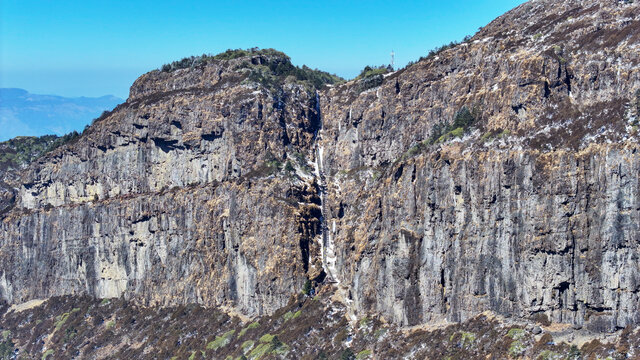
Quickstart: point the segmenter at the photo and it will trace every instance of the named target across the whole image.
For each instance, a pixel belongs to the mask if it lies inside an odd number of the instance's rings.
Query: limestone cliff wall
[[[202,303],[208,306],[229,305],[250,316],[274,312],[309,279],[333,281],[352,313],[378,312],[399,325],[412,325],[443,320],[460,321],[487,310],[518,317],[544,315],[557,322],[581,324],[597,330],[610,330],[640,323],[638,304],[639,153],[637,144],[640,107],[640,5],[624,1],[530,1],[492,22],[467,42],[428,57],[407,68],[383,76],[378,87],[370,79],[356,80],[317,91],[290,79],[274,86],[249,77],[252,66],[268,72],[269,57],[254,55],[169,72],[153,71],[135,81],[128,101],[94,123],[78,140],[58,149],[30,166],[20,177],[7,177],[11,195],[1,197],[0,254],[0,296],[13,303],[55,295],[87,293],[99,297],[124,296],[146,304]],[[464,107],[473,114],[473,123],[462,129],[445,128]]]
[[[1,297],[14,303],[57,295],[86,293],[99,297],[126,297],[148,304],[178,304],[195,302],[208,305],[226,305],[250,315],[269,313],[285,305],[291,294],[302,289],[309,270],[319,272],[308,259],[317,246],[312,240],[319,231],[320,215],[316,186],[305,153],[312,153],[313,141],[319,122],[316,94],[301,86],[289,84],[276,94],[257,84],[244,82],[245,75],[227,69],[232,62],[217,61],[201,69],[184,69],[171,73],[155,71],[140,78],[131,89],[131,97],[111,113],[99,119],[75,142],[58,149],[32,165],[15,184],[17,196],[7,200],[14,209],[4,215],[0,227]],[[260,56],[240,60],[261,62]]]
[[[4,284],[0,283],[3,298],[19,303],[31,298],[40,298],[66,294],[88,294],[102,298],[125,296],[150,305],[196,303],[236,306],[249,314],[267,314],[286,304],[292,289],[300,289],[305,281],[299,242],[298,208],[282,200],[290,186],[268,179],[247,188],[247,182],[194,187],[170,190],[152,195],[143,195],[13,214],[4,220],[1,228],[3,264],[12,264],[2,268]]]
[[[638,222],[639,218],[637,126],[640,82],[638,5],[623,2],[531,1],[484,27],[471,41],[443,51],[401,71],[386,76],[381,86],[364,90],[358,81],[328,90],[321,103],[323,119],[322,141],[328,188],[326,222],[337,253],[337,280],[348,291],[357,312],[378,311],[404,326],[445,320],[460,321],[486,310],[527,318],[542,313],[557,322],[583,324],[597,330],[614,329],[638,323]],[[450,123],[464,106],[475,114],[475,123],[463,136],[433,137],[438,125]]]
[[[596,330],[610,329],[638,323],[638,270],[638,227],[640,216],[638,169],[640,162],[637,144],[623,146],[593,146],[577,153],[568,151],[547,153],[511,151],[463,152],[458,148],[424,155],[405,162],[385,174],[379,175],[365,169],[340,176],[334,185],[339,195],[332,199],[332,236],[339,249],[338,263],[339,279],[350,288],[355,307],[363,311],[381,311],[396,322],[408,325],[444,320],[462,321],[488,309],[509,316],[530,317],[542,312],[555,322],[585,324]]]

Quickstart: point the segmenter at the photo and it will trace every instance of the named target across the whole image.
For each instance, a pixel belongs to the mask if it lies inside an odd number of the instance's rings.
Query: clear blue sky
[[[401,66],[426,54],[430,49],[473,33],[496,17],[523,2],[519,0],[472,1],[324,1],[234,1],[92,0],[88,1],[48,0],[0,0],[0,87],[19,87],[35,93],[69,96],[97,96],[109,94],[127,98],[129,86],[138,76],[163,64],[190,55],[221,52],[229,48],[271,47],[286,52],[297,66],[304,64],[350,78],[366,65],[388,64],[392,48],[396,54],[396,64]]]

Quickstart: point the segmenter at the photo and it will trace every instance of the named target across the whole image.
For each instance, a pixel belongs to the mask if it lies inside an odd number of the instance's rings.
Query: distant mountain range
[[[95,98],[87,97],[71,98],[53,95],[42,95],[32,94],[25,90],[16,88],[0,88],[0,141],[4,141],[17,136],[39,136],[47,134],[63,135],[74,130],[80,131],[95,118],[99,116],[104,110],[112,110],[115,106],[124,101],[123,99],[109,95]]]

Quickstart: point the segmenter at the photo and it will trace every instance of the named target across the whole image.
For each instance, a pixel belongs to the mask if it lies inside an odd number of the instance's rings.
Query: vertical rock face
[[[383,182],[366,185],[363,180],[372,177],[367,171],[358,171],[337,179],[343,195],[334,200],[335,243],[340,247],[340,265],[342,280],[352,288],[353,300],[359,309],[381,311],[398,322],[411,325],[445,318],[455,321],[465,320],[487,309],[504,314],[527,317],[542,312],[557,322],[588,323],[597,329],[621,327],[638,322],[638,242],[638,165],[637,145],[624,146],[594,146],[578,153],[554,152],[548,154],[492,151],[461,154],[456,151],[429,153],[402,163],[389,173],[380,175]]]
[[[328,90],[322,98],[324,161],[328,178],[327,221],[338,252],[339,282],[350,290],[354,306],[359,312],[378,311],[400,324],[409,325],[444,320],[461,321],[488,309],[506,315],[528,317],[541,313],[558,322],[584,324],[595,330],[620,328],[640,321],[638,302],[638,227],[639,213],[637,127],[640,48],[640,6],[623,2],[567,1],[532,1],[495,20],[468,41],[385,77],[381,86],[366,90],[356,82]],[[471,127],[440,126],[453,123],[466,107],[475,119]]]
[[[56,295],[85,293],[98,297],[124,296],[148,304],[197,303],[234,306],[249,316],[274,312],[309,279],[335,281],[354,313],[377,312],[403,326],[443,320],[462,321],[486,310],[524,318],[542,314],[554,321],[581,324],[596,330],[610,330],[640,323],[638,266],[640,209],[638,174],[640,164],[637,129],[640,111],[640,6],[622,1],[547,1],[528,2],[489,24],[469,41],[430,56],[409,67],[375,79],[361,79],[315,91],[308,83],[317,73],[292,70],[285,55],[266,51],[207,61],[188,68],[147,73],[134,82],[127,102],[96,122],[80,138],[32,164],[20,179],[9,177],[0,228],[0,296],[13,303]]]
[[[276,92],[246,80],[247,74],[235,68],[251,61],[259,64],[289,60],[283,55],[269,56],[258,54],[229,61],[213,61],[204,67],[146,74],[133,85],[128,101],[95,123],[76,143],[55,151],[29,168],[18,187],[14,209],[4,217],[0,234],[2,269],[1,296],[13,302],[64,294],[86,293],[99,297],[127,296],[151,304],[201,303],[209,305],[231,305],[250,315],[271,312],[285,304],[291,293],[303,288],[309,264],[310,240],[320,228],[313,176],[295,177],[295,168],[307,167],[304,154],[310,151],[319,123],[316,93],[294,83],[286,84]],[[285,162],[291,169],[282,172]]]

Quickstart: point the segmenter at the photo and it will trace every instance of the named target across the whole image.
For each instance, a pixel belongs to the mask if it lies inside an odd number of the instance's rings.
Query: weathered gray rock
[[[544,314],[556,322],[583,324],[597,330],[621,328],[640,321],[638,302],[639,213],[637,127],[640,50],[640,6],[622,2],[570,1],[566,2],[532,1],[495,20],[468,42],[388,76],[380,87],[362,92],[356,82],[332,88],[322,97],[323,133],[321,142],[329,187],[326,218],[337,253],[338,282],[349,290],[357,312],[378,311],[399,324],[412,325],[440,320],[460,321],[486,310],[523,317]],[[437,124],[450,123],[463,106],[473,110],[477,121],[462,139],[432,136]]]
[[[638,197],[640,162],[637,146],[619,147],[595,145],[579,154],[570,152],[542,154],[535,152],[435,152],[401,163],[371,186],[363,185],[361,180],[372,177],[368,171],[360,171],[336,180],[342,195],[333,199],[334,242],[338,245],[341,280],[351,287],[355,306],[364,311],[382,311],[397,322],[412,325],[444,318],[455,321],[465,320],[487,309],[500,313],[527,317],[542,311],[556,322],[591,323],[595,326],[622,327],[639,322],[637,263],[638,213],[640,202]]]
[[[194,302],[209,305],[229,305],[248,315],[270,313],[286,304],[291,294],[301,289],[307,278],[307,271],[319,271],[309,262],[310,252],[317,251],[312,241],[320,227],[318,199],[313,178],[302,153],[310,150],[319,122],[316,94],[301,85],[285,84],[278,94],[258,84],[247,82],[236,71],[224,70],[234,62],[216,61],[203,69],[179,70],[173,73],[153,72],[140,78],[131,89],[131,97],[109,115],[101,118],[77,141],[53,152],[30,167],[16,184],[17,194],[14,209],[4,216],[0,229],[0,296],[14,303],[57,295],[86,293],[98,297],[127,297],[148,304],[168,305]],[[202,84],[202,74],[218,74]],[[257,55],[243,60],[262,62],[262,57]],[[162,93],[169,85],[172,91]]]
[[[602,332],[640,323],[638,270],[640,207],[638,174],[640,170],[637,129],[640,110],[640,5],[618,1],[540,1],[526,3],[488,25],[469,41],[384,77],[381,85],[370,89],[360,80],[316,91],[289,79],[274,87],[249,80],[244,63],[264,69],[273,58],[256,55],[170,72],[153,71],[137,80],[126,103],[95,123],[82,137],[31,165],[21,178],[13,180],[0,201],[7,209],[0,226],[0,297],[14,303],[61,294],[88,294],[99,297],[125,296],[145,304],[197,303],[232,306],[249,315],[274,312],[309,279],[335,281],[351,313],[377,312],[400,326],[445,320],[462,321],[488,310],[510,317],[542,316]],[[475,117],[471,126],[437,130],[438,124],[449,124],[464,107]]]

